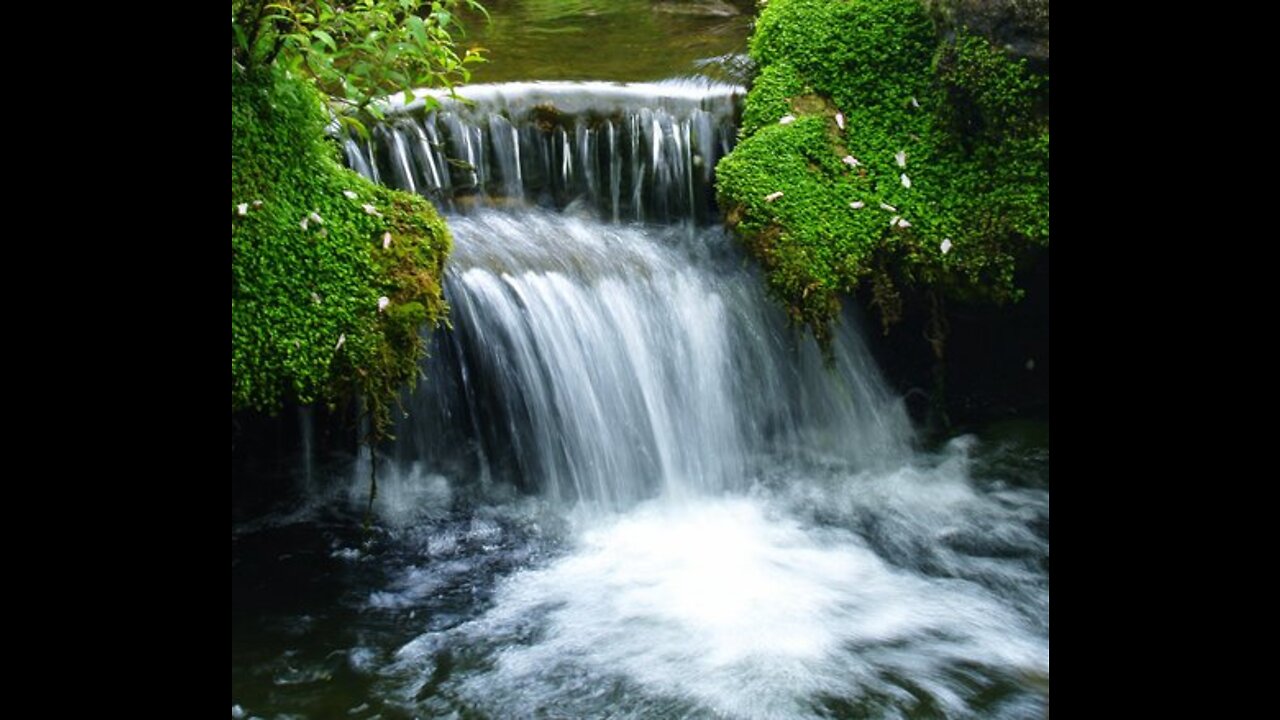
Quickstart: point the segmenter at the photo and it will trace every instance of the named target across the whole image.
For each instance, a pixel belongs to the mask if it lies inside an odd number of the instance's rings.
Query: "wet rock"
[[[1049,60],[1049,0],[923,0],[943,32],[949,34],[964,26],[1002,46],[1017,56],[1043,61]]]

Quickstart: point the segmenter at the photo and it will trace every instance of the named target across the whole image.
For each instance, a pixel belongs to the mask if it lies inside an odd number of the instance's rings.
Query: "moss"
[[[389,404],[403,384],[414,380],[424,348],[417,331],[422,323],[439,323],[448,313],[439,283],[451,242],[446,226],[426,200],[372,184],[339,164],[336,147],[325,135],[326,111],[319,95],[311,87],[273,68],[253,77],[232,71],[232,408],[274,412],[287,400],[334,402],[362,395],[384,424]],[[379,297],[389,298],[387,310],[379,312]],[[384,249],[384,234],[390,233],[391,243]]]
[[[794,321],[807,325],[823,341],[840,309],[839,294],[856,291],[870,275],[873,300],[887,326],[902,314],[902,289],[926,289],[963,298],[1002,302],[1019,298],[1013,270],[1028,248],[1048,243],[1048,162],[1047,81],[1001,53],[986,40],[960,32],[952,39],[940,40],[918,0],[772,0],[762,13],[749,49],[762,70],[746,99],[741,142],[717,167],[717,190],[729,224],[767,271],[770,291],[783,302]],[[777,121],[788,113],[798,119],[783,126]],[[837,112],[844,115],[844,130],[834,121]],[[905,153],[905,168],[899,166],[898,153]],[[890,224],[896,216],[908,225]]]
[[[754,81],[751,95],[752,101],[744,108],[741,131],[744,136],[753,134],[763,127],[775,123],[790,111],[790,98],[803,92],[803,85],[797,72],[787,62],[780,62],[763,68]]]

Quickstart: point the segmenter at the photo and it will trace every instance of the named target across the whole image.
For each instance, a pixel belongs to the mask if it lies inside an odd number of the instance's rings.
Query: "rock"
[[[1049,0],[924,0],[924,4],[939,24],[940,30],[949,35],[964,25],[1018,56],[1040,61],[1049,61]]]

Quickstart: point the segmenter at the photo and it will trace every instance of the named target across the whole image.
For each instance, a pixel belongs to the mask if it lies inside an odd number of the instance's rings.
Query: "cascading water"
[[[1048,674],[1048,488],[974,468],[974,438],[958,438],[937,454],[916,451],[902,403],[886,389],[849,313],[838,329],[829,361],[809,338],[792,331],[714,218],[711,169],[732,144],[738,87],[697,82],[644,85],[514,84],[466,89],[471,106],[445,101],[437,109],[403,108],[366,143],[346,143],[350,166],[369,177],[431,197],[446,211],[456,244],[445,279],[453,329],[432,335],[430,358],[381,469],[377,507],[385,527],[381,554],[368,555],[335,538],[328,555],[379,589],[348,593],[341,603],[359,630],[315,665],[327,679],[348,672],[363,678],[361,703],[350,702],[352,716],[621,717],[1035,717],[1046,713]],[[279,687],[317,682],[297,654],[263,663]],[[352,497],[368,491],[361,470]]]
[[[467,447],[472,470],[503,468],[503,475],[554,498],[618,510],[658,494],[685,496],[745,489],[762,458],[803,453],[844,462],[853,467],[891,466],[907,456],[909,426],[898,402],[884,391],[855,333],[847,330],[838,337],[834,366],[827,371],[813,342],[795,343],[778,314],[762,297],[759,280],[744,270],[720,229],[662,229],[622,226],[530,209],[515,212],[482,211],[451,220],[456,246],[447,284],[455,331],[437,337],[436,357],[397,434],[396,458],[408,464],[459,455],[450,448]]]
[[[344,144],[348,164],[369,178],[430,197],[446,210],[459,210],[477,203],[493,205],[528,202],[562,210],[569,206],[594,208],[601,218],[664,223],[713,220],[712,176],[715,162],[730,149],[736,132],[735,109],[741,88],[700,78],[647,84],[573,83],[514,83],[466,88],[466,103],[438,93],[412,103],[388,101],[396,120],[375,127],[371,143],[350,136]]]

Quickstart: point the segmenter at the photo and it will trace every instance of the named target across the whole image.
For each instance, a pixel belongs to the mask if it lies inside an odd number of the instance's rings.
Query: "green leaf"
[[[320,39],[331,51],[336,51],[337,47],[336,43],[331,35],[326,31],[317,28],[311,31],[311,35]]]
[[[421,18],[414,16],[410,16],[407,21],[407,25],[413,37],[421,46],[425,46],[429,45],[426,28]]]

